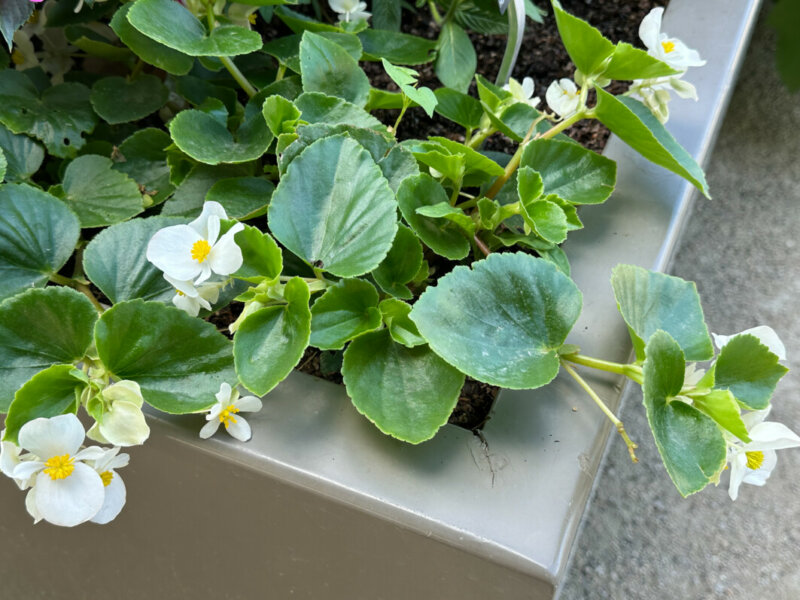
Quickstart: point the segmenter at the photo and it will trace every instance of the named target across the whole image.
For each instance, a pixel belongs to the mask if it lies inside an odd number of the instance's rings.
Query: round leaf
[[[370,87],[369,79],[353,57],[340,45],[318,34],[307,31],[303,34],[300,44],[300,62],[304,92],[318,92],[341,98],[363,108],[368,99]]]
[[[472,269],[460,265],[425,291],[414,306],[411,315],[421,334],[437,354],[463,372],[480,381],[513,389],[537,388],[550,382],[559,371],[558,350],[581,312],[582,297],[575,284],[552,264],[523,253],[510,254],[492,254],[486,259],[473,263]]]
[[[145,193],[151,197],[153,204],[159,204],[172,194],[174,187],[169,181],[170,171],[167,161],[166,149],[172,142],[168,134],[161,130],[153,128],[146,128],[136,132],[125,140],[119,147],[114,156],[114,170],[123,172],[145,189]]]
[[[456,405],[465,376],[437,356],[426,346],[408,348],[394,341],[386,329],[365,334],[353,340],[345,351],[342,372],[347,392],[357,410],[377,426],[382,432],[404,441],[416,444],[432,438],[441,426],[445,424]]]
[[[7,169],[5,175],[6,180],[12,182],[27,179],[39,169],[44,159],[44,150],[41,145],[26,135],[15,135],[0,123],[0,148],[5,156],[7,163]]]
[[[358,279],[342,279],[333,286],[329,288],[314,303],[311,309],[312,316],[310,345],[324,350],[341,349],[346,342],[365,332],[378,328],[381,324],[381,314],[377,307],[379,296],[373,285],[366,281]]]
[[[95,112],[108,123],[113,124],[124,123],[141,119],[161,108],[167,101],[169,92],[157,76],[146,74],[142,74],[130,81],[122,77],[107,77],[99,80],[93,85],[90,99]]]
[[[235,235],[235,241],[243,254],[243,263],[241,268],[235,273],[234,277],[255,283],[259,283],[264,280],[272,280],[278,277],[282,270],[282,255],[279,247],[268,233],[263,233],[257,228],[245,225],[244,229]]]
[[[338,135],[317,140],[291,163],[275,191],[268,212],[270,229],[278,240],[292,252],[313,265],[340,277],[353,277],[369,272],[379,265],[388,252],[397,230],[396,205],[393,194],[379,168],[365,149],[348,137]]]
[[[413,280],[422,265],[423,255],[422,244],[410,228],[400,225],[390,250],[383,262],[372,272],[372,276],[381,288],[387,293],[400,298],[409,299],[413,298],[413,294],[405,284]]]

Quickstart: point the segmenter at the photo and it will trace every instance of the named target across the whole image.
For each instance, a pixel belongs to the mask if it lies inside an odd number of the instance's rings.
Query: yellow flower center
[[[764,461],[764,456],[763,452],[759,451],[750,451],[745,453],[747,460],[747,468],[755,471],[759,469],[762,465]]]
[[[45,462],[45,467],[44,472],[50,476],[52,480],[57,480],[64,479],[72,474],[75,468],[73,463],[74,459],[68,454],[52,457]]]
[[[248,21],[251,23],[249,24],[255,25],[257,17],[257,14],[255,13],[251,13],[253,14],[248,15]]]
[[[183,292],[177,289],[175,289],[176,292],[178,296],[184,297],[186,295]]]
[[[104,486],[108,486],[111,482],[114,476],[113,472],[109,471],[105,471],[101,473],[100,472],[100,476]]]
[[[191,251],[191,257],[195,260],[202,264],[207,258],[211,250],[211,245],[205,240],[201,240],[196,241],[192,246]]]
[[[12,62],[16,65],[21,65],[25,62],[25,58],[23,54],[16,48],[11,55]]]
[[[226,429],[228,428],[230,424],[234,424],[238,421],[233,415],[239,412],[239,409],[232,405],[230,405],[222,411],[219,416],[220,422],[225,425]]]
[[[671,41],[665,41],[661,43],[664,50],[666,54],[673,52],[675,49],[675,43]]]

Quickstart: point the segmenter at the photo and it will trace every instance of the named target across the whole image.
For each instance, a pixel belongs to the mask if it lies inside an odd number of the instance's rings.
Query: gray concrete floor
[[[683,501],[675,490],[660,461],[648,429],[639,390],[629,389],[620,415],[629,433],[639,444],[639,465],[631,464],[623,442],[614,436],[559,600],[596,599],[679,599],[795,600],[800,598],[800,449],[779,450],[777,466],[765,488],[743,485],[736,503],[727,498],[727,475],[721,483]],[[790,95],[782,86],[774,66],[775,33],[765,24],[766,9],[761,16],[707,173],[714,200],[697,199],[671,273],[697,282],[710,331],[727,334],[764,323],[776,329],[786,345],[790,372],[778,386],[770,419],[783,422],[800,434],[800,320],[796,319],[800,283],[800,94]]]

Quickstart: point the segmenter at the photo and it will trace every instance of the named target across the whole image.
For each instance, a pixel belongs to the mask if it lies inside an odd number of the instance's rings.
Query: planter
[[[203,418],[151,419],[152,437],[124,473],[129,492],[128,506],[112,525],[64,530],[44,524],[32,527],[11,481],[0,488],[9,517],[0,527],[0,534],[23,551],[2,558],[4,594],[10,597],[77,598],[112,589],[115,599],[140,598],[158,588],[157,597],[182,598],[552,598],[557,590],[611,428],[572,381],[561,378],[540,391],[503,392],[481,440],[464,430],[449,426],[430,442],[414,447],[381,435],[353,409],[342,388],[296,373],[270,394],[264,410],[250,420],[257,435],[245,446],[222,436],[204,443],[197,437]],[[650,268],[666,269],[694,194],[686,182],[646,161],[612,137],[604,153],[619,162],[618,190],[607,206],[582,212],[586,229],[573,235],[567,245],[575,280],[587,299],[580,319],[568,341],[606,359],[627,359],[631,346],[624,324],[618,316],[608,280],[613,265],[631,261]],[[709,65],[692,73],[702,103],[674,102],[670,128],[680,143],[702,163],[713,144],[758,7],[758,0],[672,0],[664,28],[699,50]],[[596,390],[614,405],[621,392],[619,377],[593,380]]]

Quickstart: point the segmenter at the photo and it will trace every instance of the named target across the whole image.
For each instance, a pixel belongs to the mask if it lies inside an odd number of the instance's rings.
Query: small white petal
[[[735,501],[738,497],[738,490],[746,474],[747,469],[746,464],[746,457],[743,452],[734,456],[731,462],[729,486],[728,493],[731,500]]]
[[[238,415],[235,416],[236,422],[230,422],[226,426],[227,432],[233,437],[243,442],[248,441],[252,435],[251,428],[245,419]]]
[[[226,382],[221,382],[219,391],[215,395],[217,401],[221,404],[226,404],[230,401],[233,391],[231,386]]]
[[[234,238],[235,234],[244,229],[243,224],[237,223],[221,237],[211,250],[208,256],[207,261],[213,272],[222,275],[229,275],[235,272],[242,266],[243,258],[241,250],[236,243]]]
[[[653,49],[659,45],[659,38],[663,13],[664,11],[663,7],[656,7],[651,10],[643,19],[640,25],[639,34],[641,40],[648,49]]]
[[[106,454],[106,450],[98,446],[91,446],[81,450],[72,457],[74,461],[83,461],[88,460],[93,461],[97,460],[101,458]]]
[[[68,527],[74,526],[89,520],[99,511],[103,504],[105,495],[104,486],[100,477],[92,468],[82,463],[76,462],[72,473],[66,478],[53,480],[49,475],[43,472],[38,474],[35,485],[36,490],[35,499],[36,509],[43,519],[53,524]]]
[[[194,244],[203,239],[197,231],[187,225],[176,225],[160,229],[149,241],[146,252],[147,259],[159,269],[174,279],[184,281],[194,279],[202,270],[202,265],[192,257],[191,251]]]
[[[8,477],[12,477],[12,473],[17,464],[21,462],[19,457],[21,450],[17,445],[11,442],[2,441],[0,444],[0,471]],[[0,433],[0,437],[5,434],[5,429]]]
[[[102,506],[95,516],[90,521],[97,524],[105,524],[113,520],[120,513],[126,502],[126,489],[123,481],[117,473],[111,471],[113,475],[111,482],[105,488],[105,493],[104,502]]]
[[[752,441],[744,447],[747,450],[775,450],[796,447],[800,446],[800,437],[783,424],[776,422],[762,422],[751,429],[748,433]]]
[[[45,461],[54,456],[60,456],[66,454],[72,455],[76,453],[85,439],[85,431],[77,417],[72,413],[49,418],[38,418],[30,421],[21,427],[18,437],[20,447],[27,450]]]
[[[194,298],[179,294],[176,294],[172,299],[173,305],[179,309],[194,317],[198,316],[201,306],[200,298]]]
[[[239,400],[235,402],[235,406],[241,411],[246,412],[257,412],[261,410],[263,406],[262,401],[258,398],[254,396],[242,396]]]
[[[131,446],[143,444],[148,439],[150,431],[140,406],[126,401],[117,401],[112,404],[108,412],[103,415],[100,424],[100,430],[103,436],[112,444],[116,446]]]
[[[166,274],[164,274],[164,279],[168,281],[175,289],[185,296],[193,298],[197,297],[199,293],[192,280],[183,281],[173,278]]]
[[[222,205],[214,201],[206,201],[203,206],[201,214],[198,218],[188,224],[188,226],[194,229],[202,238],[207,240],[211,243],[216,240],[219,230],[219,219],[227,219],[226,211]],[[212,242],[211,229],[211,218],[216,217],[216,233],[213,237]]]
[[[35,524],[42,520],[42,518],[36,506],[35,496],[36,492],[36,488],[32,487],[26,495],[25,502],[25,506],[27,511],[33,518]]]
[[[29,461],[23,461],[19,463],[14,468],[10,476],[16,480],[27,481],[32,476],[45,468],[45,463],[42,461],[36,461],[33,460]]]
[[[217,419],[209,420],[209,422],[204,425],[199,434],[202,439],[207,439],[214,435],[219,428],[220,422],[217,417]]]
[[[130,380],[121,380],[105,388],[102,393],[103,398],[113,403],[119,401],[123,401],[138,407],[142,407],[144,402],[140,387],[138,383]]]

